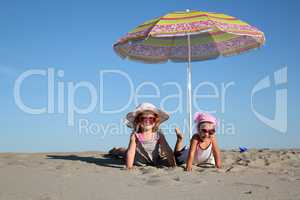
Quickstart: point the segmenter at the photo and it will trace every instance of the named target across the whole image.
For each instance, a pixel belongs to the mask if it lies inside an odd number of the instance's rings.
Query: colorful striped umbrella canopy
[[[188,62],[188,75],[187,77],[188,81],[187,87],[188,96],[189,130],[190,137],[192,128],[191,95],[191,61],[198,61],[212,59],[222,56],[228,56],[237,54],[260,47],[264,44],[265,40],[264,33],[256,28],[234,17],[223,14],[217,13],[187,10],[182,12],[173,12],[161,17],[145,22],[134,29],[118,40],[113,46],[116,53],[123,58],[128,58],[132,60],[141,61],[147,63],[155,63],[171,61],[178,62]]]

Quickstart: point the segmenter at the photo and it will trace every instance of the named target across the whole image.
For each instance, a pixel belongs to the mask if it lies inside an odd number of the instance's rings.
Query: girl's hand
[[[190,172],[192,171],[192,166],[186,166],[185,171]]]
[[[136,146],[135,135],[133,134],[131,134],[129,144],[127,149],[126,160],[126,167],[127,169],[131,169],[133,166],[135,156]]]
[[[133,171],[133,166],[126,166],[126,169],[131,171],[132,169]]]
[[[215,137],[211,139],[212,141],[212,147],[213,155],[215,160],[215,164],[216,168],[220,169],[221,167],[221,153],[217,143],[216,137]]]
[[[188,156],[186,164],[186,171],[191,172],[192,170],[192,166],[194,159],[196,151],[196,146],[197,148],[198,142],[197,135],[194,135],[191,140],[190,143],[190,147]]]

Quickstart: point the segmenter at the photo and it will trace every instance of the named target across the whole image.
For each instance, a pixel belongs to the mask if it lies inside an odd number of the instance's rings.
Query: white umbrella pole
[[[187,99],[188,115],[188,129],[189,137],[191,140],[192,134],[192,90],[191,69],[191,49],[190,38],[190,34],[187,34],[188,46],[188,58],[187,75]]]

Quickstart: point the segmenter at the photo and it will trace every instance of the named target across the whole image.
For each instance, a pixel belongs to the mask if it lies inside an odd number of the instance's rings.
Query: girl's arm
[[[213,154],[215,161],[216,166],[217,168],[221,168],[221,155],[217,142],[216,137],[214,134],[211,139],[212,141],[212,148]]]
[[[165,138],[166,137],[162,134],[160,134],[160,139],[159,139],[161,147],[161,149],[164,154],[166,154],[168,162],[171,167],[175,167],[176,165],[175,158],[172,150]]]
[[[195,154],[197,145],[198,145],[198,140],[196,135],[194,135],[191,140],[190,142],[190,146],[189,150],[188,157],[186,165],[186,171],[192,171],[192,166],[194,159]]]
[[[135,156],[136,148],[136,138],[134,133],[132,133],[130,137],[130,139],[127,151],[126,158],[126,168],[128,169],[132,169],[133,167],[134,160]]]

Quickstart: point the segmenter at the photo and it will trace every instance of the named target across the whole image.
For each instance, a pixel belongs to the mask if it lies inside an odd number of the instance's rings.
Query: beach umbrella
[[[187,10],[180,12],[173,12],[152,20],[146,22],[138,26],[117,41],[113,46],[114,50],[120,57],[142,62],[147,63],[158,63],[170,61],[177,62],[187,62],[187,89],[188,129],[189,135],[191,138],[192,124],[192,112],[191,61],[201,61],[210,59],[214,59],[220,56],[226,56],[235,55],[253,49],[261,47],[265,41],[264,33],[256,28],[234,17],[218,13]]]

